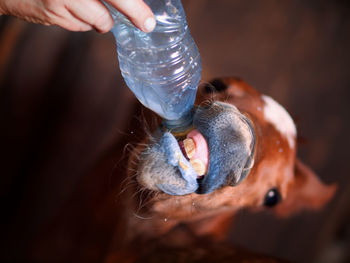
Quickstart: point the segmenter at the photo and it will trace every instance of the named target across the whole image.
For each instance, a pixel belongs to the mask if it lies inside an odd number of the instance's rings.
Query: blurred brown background
[[[122,157],[126,141],[137,141],[137,131],[132,130],[131,123],[140,120],[140,108],[126,87],[119,72],[114,41],[111,34],[100,35],[94,32],[72,33],[58,28],[31,24],[3,15],[0,19],[0,76],[1,164],[0,168],[1,226],[0,262],[6,261],[95,262],[102,262],[111,240],[118,238],[114,226],[119,212],[115,203],[102,207],[106,198],[115,199],[115,187],[125,167]],[[349,122],[350,70],[350,5],[348,1],[304,0],[250,0],[184,0],[183,2],[192,34],[202,55],[204,83],[214,77],[227,76],[240,76],[261,92],[271,95],[287,108],[297,123],[300,140],[299,153],[303,161],[311,166],[325,182],[338,182],[339,188],[336,197],[323,211],[302,213],[286,220],[277,219],[271,213],[252,214],[247,211],[240,212],[230,234],[232,243],[250,250],[297,262],[350,262],[350,164],[348,158],[350,126]],[[36,249],[45,243],[45,250]]]

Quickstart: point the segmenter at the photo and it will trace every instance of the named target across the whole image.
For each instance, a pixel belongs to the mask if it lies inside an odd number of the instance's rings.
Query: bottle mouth
[[[180,119],[174,120],[169,120],[163,119],[162,123],[163,129],[167,130],[173,134],[176,138],[179,138],[185,136],[194,128],[193,125],[193,109],[190,110],[190,111],[183,115]]]

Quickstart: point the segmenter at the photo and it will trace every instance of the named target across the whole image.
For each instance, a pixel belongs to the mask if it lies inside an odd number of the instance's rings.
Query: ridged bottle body
[[[175,121],[180,119],[189,114],[193,107],[197,90],[201,77],[201,60],[199,52],[195,43],[190,34],[186,20],[185,14],[180,0],[148,0],[144,1],[149,5],[155,15],[157,23],[153,32],[149,33],[145,33],[135,27],[121,14],[113,9],[112,13],[115,23],[112,31],[116,39],[119,62],[121,72],[128,86],[143,105],[155,112],[166,120]]]

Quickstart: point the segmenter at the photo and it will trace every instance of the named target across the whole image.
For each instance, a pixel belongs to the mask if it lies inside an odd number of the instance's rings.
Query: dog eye
[[[264,200],[264,206],[268,207],[272,207],[278,204],[281,200],[281,196],[279,192],[276,188],[271,188],[266,194]]]

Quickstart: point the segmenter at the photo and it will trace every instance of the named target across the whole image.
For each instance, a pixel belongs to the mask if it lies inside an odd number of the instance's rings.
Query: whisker
[[[134,216],[139,219],[145,220],[149,220],[153,218],[154,217],[144,217],[139,215],[135,213],[133,213]]]

